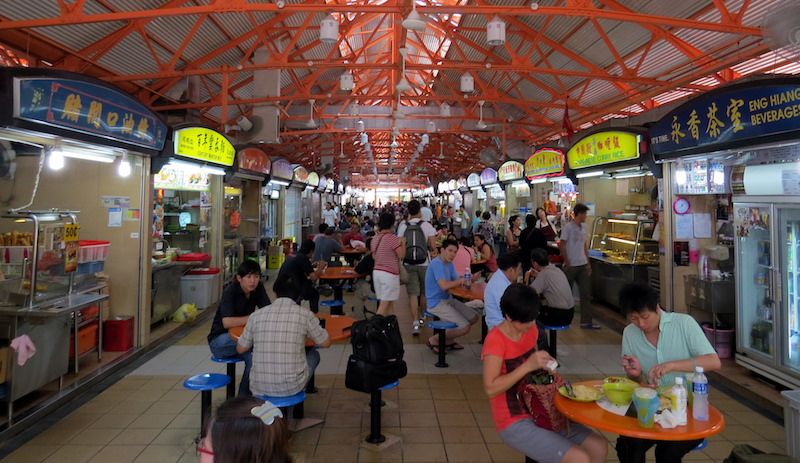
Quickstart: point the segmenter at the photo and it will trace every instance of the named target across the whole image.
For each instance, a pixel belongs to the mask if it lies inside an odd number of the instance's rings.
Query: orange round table
[[[334,300],[344,300],[343,298],[342,285],[346,279],[354,279],[366,277],[366,275],[356,273],[353,267],[329,267],[331,266],[325,268],[325,269],[319,278],[325,280],[333,280],[339,282],[333,284],[334,296]],[[343,315],[343,306],[331,306],[330,309],[332,314]]]
[[[335,251],[335,253],[346,255],[354,255],[363,254],[366,252],[366,248],[361,247],[359,248],[355,248],[348,246],[343,246],[339,251]]]
[[[691,416],[691,407],[688,411],[689,416],[687,426],[680,426],[666,430],[656,423],[653,428],[646,428],[639,426],[637,417],[620,416],[603,409],[593,402],[578,402],[567,398],[556,392],[555,399],[555,405],[565,416],[574,421],[596,429],[615,433],[624,436],[644,439],[670,441],[682,441],[700,439],[719,433],[724,427],[724,417],[715,407],[709,406],[709,421],[696,421]],[[594,387],[602,384],[602,381],[589,381],[573,384]]]
[[[471,267],[473,265],[480,265],[484,264],[489,260],[485,258],[480,258],[482,259],[472,260],[470,263]]]
[[[325,328],[330,338],[331,342],[338,342],[350,338],[351,334],[350,328],[357,319],[350,317],[341,315],[319,314],[314,314],[317,318],[326,320],[326,324]],[[229,334],[234,340],[238,340],[244,330],[244,326],[229,328]],[[306,346],[310,347],[315,345],[314,341],[309,338],[306,341]]]
[[[486,283],[472,283],[470,289],[460,286],[448,290],[451,295],[458,298],[468,300],[473,300],[477,299],[483,301],[484,299],[484,294],[486,286]]]

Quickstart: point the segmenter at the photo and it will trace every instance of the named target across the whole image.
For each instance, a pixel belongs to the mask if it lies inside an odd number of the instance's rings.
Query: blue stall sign
[[[687,152],[700,152],[703,148],[716,149],[751,144],[753,140],[788,132],[796,132],[800,124],[800,81],[795,79],[793,85],[782,78],[778,84],[760,81],[723,88],[697,97],[680,106],[659,120],[650,130],[652,152],[659,158],[676,157]],[[751,143],[743,142],[751,139]]]
[[[99,85],[81,81],[68,79],[38,78],[14,78],[14,117],[72,131],[106,138],[158,151],[163,150],[167,134],[167,126],[144,105],[130,96]]]

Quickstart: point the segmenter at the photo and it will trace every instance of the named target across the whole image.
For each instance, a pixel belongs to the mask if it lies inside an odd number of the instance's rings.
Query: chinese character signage
[[[586,137],[577,142],[566,154],[569,166],[573,169],[601,165],[626,160],[639,158],[639,147],[640,135],[628,132],[614,131],[603,131]]]
[[[291,165],[288,160],[282,159],[278,159],[273,162],[272,167],[272,177],[289,181],[293,180],[294,173],[293,169]]]
[[[467,183],[467,179],[465,176],[461,176],[456,180],[457,186],[460,189],[467,189],[468,187]]]
[[[294,181],[302,183],[307,183],[309,174],[307,170],[303,166],[299,166],[294,169],[293,177]]]
[[[109,139],[137,146],[160,151],[164,148],[168,127],[141,103],[126,94],[98,85],[77,80],[44,78],[14,78],[14,117],[59,128]]]
[[[476,187],[480,186],[481,183],[481,179],[479,174],[475,173],[471,173],[467,178],[467,185],[469,188]]]
[[[318,187],[320,183],[320,180],[318,175],[316,172],[312,172],[308,174],[307,183],[309,185],[314,187]]]
[[[329,179],[325,176],[323,176],[319,178],[318,190],[326,190],[329,182]]]
[[[548,149],[541,149],[531,155],[524,165],[525,175],[529,180],[539,177],[558,176],[563,175],[565,162],[564,155],[560,150]]]
[[[523,176],[524,167],[521,163],[514,161],[508,161],[501,165],[501,166],[498,170],[497,176],[499,181],[512,181],[517,179],[521,179]]]
[[[665,116],[650,129],[651,143],[654,154],[661,159],[672,158],[690,152],[698,152],[709,147],[720,148],[724,145],[738,145],[755,144],[757,140],[768,141],[766,137],[799,130],[800,124],[800,82],[796,79],[779,78],[767,80],[761,80],[719,89],[690,100]],[[794,86],[787,82],[795,82]]]
[[[197,127],[176,130],[173,135],[174,141],[174,153],[192,159],[201,160],[230,167],[233,165],[235,149],[231,143],[221,134],[209,129]]]
[[[211,181],[209,173],[203,173],[199,170],[191,171],[180,169],[174,169],[165,165],[154,177],[154,189],[184,190],[191,191],[204,191],[209,189]]]
[[[268,175],[270,174],[271,162],[268,156],[262,150],[255,148],[247,148],[237,152],[237,164],[239,169],[246,170],[263,174]]]
[[[480,175],[481,185],[485,185],[495,183],[498,181],[498,176],[496,170],[489,168],[485,168]]]

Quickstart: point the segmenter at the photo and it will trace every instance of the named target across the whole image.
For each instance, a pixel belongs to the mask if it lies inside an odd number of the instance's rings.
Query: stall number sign
[[[206,161],[228,167],[232,166],[234,162],[235,150],[232,144],[221,134],[212,130],[203,128],[187,128],[176,131],[174,135],[174,152],[179,155],[189,158]]]
[[[574,169],[611,163],[624,160],[635,159],[639,158],[639,135],[620,131],[606,131],[593,134],[581,140],[572,147],[566,155],[570,168]]]
[[[64,229],[64,241],[65,245],[64,260],[64,272],[73,272],[77,270],[78,258],[79,234],[79,224],[75,223],[76,224],[65,224]]]

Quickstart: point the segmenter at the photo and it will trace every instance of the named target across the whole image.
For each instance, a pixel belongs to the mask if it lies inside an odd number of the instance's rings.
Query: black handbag
[[[407,375],[407,366],[405,361],[401,360],[376,364],[370,363],[351,354],[349,358],[346,370],[345,386],[350,389],[362,392],[370,393]]]

